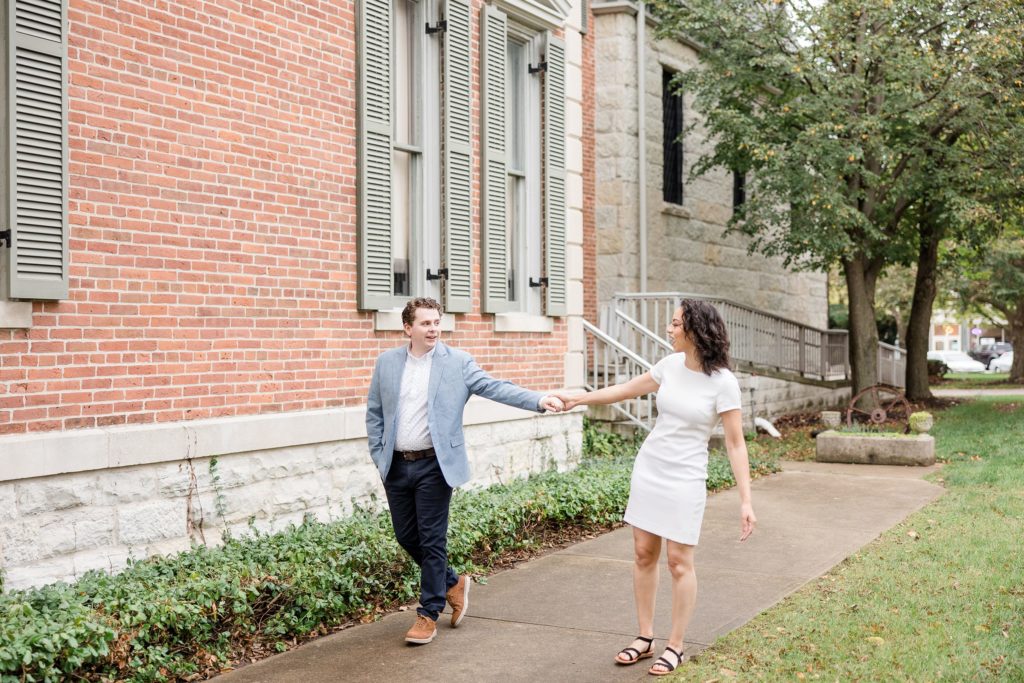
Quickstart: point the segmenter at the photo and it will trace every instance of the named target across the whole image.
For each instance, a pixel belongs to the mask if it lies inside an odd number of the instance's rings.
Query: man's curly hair
[[[708,302],[694,299],[683,299],[680,303],[683,315],[683,329],[693,343],[700,357],[702,371],[709,376],[718,369],[730,369],[729,349],[730,345],[725,324],[716,308]]]

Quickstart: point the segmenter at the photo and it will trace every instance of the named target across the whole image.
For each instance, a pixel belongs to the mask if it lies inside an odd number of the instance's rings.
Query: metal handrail
[[[583,325],[585,332],[589,332],[604,343],[613,347],[616,352],[625,356],[638,364],[645,366],[648,371],[653,365],[639,355],[630,350],[629,348],[621,344],[598,328],[587,321],[583,320]]]
[[[617,293],[612,297],[617,300],[660,298],[671,298],[677,301],[684,299],[693,299],[718,302],[751,312],[769,316],[786,323],[820,331],[839,332],[848,335],[848,330],[822,330],[788,318],[767,313],[755,308],[724,297],[713,296],[682,292],[645,292],[641,293]]]
[[[630,316],[619,310],[614,310],[611,318],[617,322],[612,335],[613,337],[623,339],[628,333],[633,346],[644,359],[655,362],[674,351],[672,345],[663,337],[642,325]]]
[[[626,347],[645,357],[655,358],[663,349],[659,343],[649,349],[652,339],[664,340],[652,331],[667,323],[680,299],[689,298],[709,301],[718,308],[729,331],[732,358],[756,367],[761,367],[823,381],[846,380],[850,378],[849,353],[849,333],[845,330],[832,330],[817,328],[753,308],[725,298],[679,292],[617,293],[604,319],[609,323],[611,336]],[[899,386],[904,386],[905,351],[892,345],[879,343],[878,381]]]
[[[584,388],[593,391],[621,383],[650,370],[652,364],[595,326],[584,320],[583,324],[586,351],[584,355]],[[655,406],[653,393],[644,396],[626,400],[607,406],[615,413],[643,430],[648,431],[653,428]]]

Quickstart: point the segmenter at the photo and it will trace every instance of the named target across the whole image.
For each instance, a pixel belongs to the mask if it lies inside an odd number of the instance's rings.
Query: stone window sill
[[[664,214],[686,219],[692,218],[690,211],[683,206],[665,202],[663,202],[661,212]]]
[[[6,301],[0,300],[0,329],[29,329],[32,325],[32,302],[24,301]]]
[[[553,319],[546,316],[515,312],[513,313],[500,313],[495,315],[494,332],[532,332],[549,333],[553,331]]]

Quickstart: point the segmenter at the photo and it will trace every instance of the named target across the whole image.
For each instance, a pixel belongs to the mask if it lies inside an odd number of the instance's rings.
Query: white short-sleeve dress
[[[728,369],[720,369],[709,375],[685,367],[685,354],[680,352],[662,359],[649,371],[659,386],[656,398],[658,413],[654,427],[644,442],[636,458],[632,474],[629,500],[624,519],[630,525],[682,544],[696,545],[699,538],[705,504],[709,437],[722,412],[741,408],[740,388],[736,377]]]

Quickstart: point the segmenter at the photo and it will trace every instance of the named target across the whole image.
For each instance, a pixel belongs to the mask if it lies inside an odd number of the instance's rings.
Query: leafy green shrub
[[[211,674],[259,649],[286,649],[290,641],[326,632],[330,627],[414,600],[418,590],[418,569],[395,541],[388,513],[358,509],[348,518],[327,524],[309,520],[278,533],[228,539],[222,547],[199,546],[173,557],[155,557],[132,563],[119,575],[91,572],[73,585],[57,584],[36,589],[0,594],[0,680],[51,681],[75,679],[153,681],[180,679]],[[627,500],[634,448],[627,448],[625,456],[613,457],[608,449],[624,445],[594,431],[600,457],[588,457],[576,470],[566,473],[549,472],[480,491],[457,491],[452,499],[448,552],[458,572],[482,573],[507,553],[537,545],[550,530],[603,530],[619,523]],[[713,456],[707,487],[715,489],[732,483],[725,456]],[[777,470],[773,461],[752,463],[753,472]]]
[[[941,379],[950,372],[949,368],[942,360],[926,360],[927,368],[927,373],[929,378],[935,380]]]
[[[631,438],[607,431],[601,428],[599,423],[584,416],[583,423],[583,434],[582,453],[585,458],[611,458],[623,456],[635,456],[645,437],[643,433],[638,432]]]

